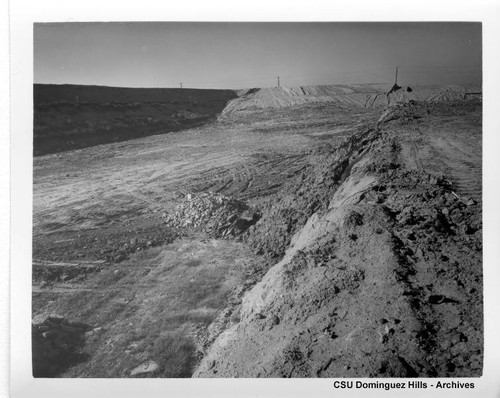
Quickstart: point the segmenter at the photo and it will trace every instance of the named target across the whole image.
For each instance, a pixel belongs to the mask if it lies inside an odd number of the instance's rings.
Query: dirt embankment
[[[34,156],[75,149],[79,149],[106,143],[121,141],[200,126],[218,115],[228,101],[236,96],[235,92],[227,90],[121,88],[92,86],[66,85],[52,85],[34,84]]]
[[[251,232],[250,243],[263,252],[284,256],[243,299],[239,321],[221,333],[195,373],[194,377],[460,377],[481,375],[483,354],[482,281],[482,227],[480,193],[475,190],[476,200],[466,195],[454,173],[453,153],[435,144],[436,135],[429,131],[430,124],[444,132],[448,122],[458,124],[462,115],[480,114],[480,104],[454,103],[432,107],[428,104],[414,104],[392,109],[390,117],[384,116],[377,128],[369,130],[332,152],[297,178],[300,189],[292,183],[283,192],[286,197],[269,208]],[[458,134],[467,130],[462,127],[454,136],[446,135],[458,147],[468,139]],[[424,156],[426,150],[442,157],[441,165]],[[290,241],[276,244],[272,240],[292,234]],[[471,148],[468,153],[474,154],[478,148]]]
[[[482,90],[475,86],[403,86],[398,90],[388,94],[392,86],[384,84],[352,84],[350,85],[327,85],[309,86],[256,88],[241,92],[239,96],[229,102],[222,112],[222,118],[234,114],[242,114],[261,109],[277,109],[301,104],[314,103],[330,103],[343,109],[362,108],[381,108],[413,100],[424,101],[429,103],[447,101],[462,100],[473,92],[476,97]]]

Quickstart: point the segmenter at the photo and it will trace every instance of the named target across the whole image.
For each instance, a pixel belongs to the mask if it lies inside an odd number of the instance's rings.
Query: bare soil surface
[[[454,186],[458,194],[480,201],[482,197],[482,137],[480,128],[482,115],[479,111],[469,112],[463,109],[455,109],[448,104],[443,102],[434,105],[429,111],[437,115],[431,119],[423,121],[418,127],[407,131],[402,148],[402,152],[406,167],[423,171],[432,174],[446,174]]]
[[[430,123],[458,148],[470,143],[471,126],[477,139],[480,134],[480,107],[468,104],[449,104],[435,116],[425,116],[419,105],[395,111],[399,114],[396,120],[365,134],[354,152],[350,154],[343,181],[336,189],[326,209],[315,212],[291,240],[284,256],[244,298],[239,322],[220,335],[194,375],[200,377],[447,377],[481,376],[482,371],[482,245],[480,204],[463,194],[461,179],[454,186],[451,181],[463,171],[462,167],[453,168],[453,152],[445,151],[444,165],[426,172],[428,165],[423,161],[417,169],[407,168],[406,163],[412,164],[416,157],[403,154],[402,148],[418,137],[431,150],[443,151],[428,130]],[[476,117],[459,126],[456,120],[443,119],[443,112],[466,108]],[[453,123],[453,134],[446,134],[450,129],[447,123]],[[472,185],[471,190],[477,197],[481,194]],[[480,153],[480,143],[471,153]],[[451,180],[443,178],[449,169]],[[413,121],[404,120],[410,114]]]
[[[88,328],[74,355],[80,360],[65,365],[49,377],[231,377],[344,377],[479,376],[482,371],[481,103],[478,99],[456,100],[441,97],[438,102],[408,102],[386,110],[329,101],[291,103],[279,107],[233,108],[208,124],[193,129],[42,156],[34,158],[33,259],[33,323],[38,324],[54,313]],[[214,198],[243,210],[211,211],[206,198]]]

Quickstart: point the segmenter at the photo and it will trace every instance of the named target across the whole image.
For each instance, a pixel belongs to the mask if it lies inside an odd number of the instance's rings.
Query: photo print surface
[[[482,164],[482,23],[450,22],[374,23],[77,22],[71,23],[34,23],[33,150],[32,367],[35,378],[339,378],[480,377],[483,371]]]

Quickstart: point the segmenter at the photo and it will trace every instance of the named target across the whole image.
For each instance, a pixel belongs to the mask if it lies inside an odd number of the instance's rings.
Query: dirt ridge
[[[240,322],[234,324],[220,335],[196,371],[193,377],[445,377],[480,376],[482,371],[482,328],[481,209],[477,203],[465,201],[453,192],[453,185],[447,180],[419,170],[408,170],[401,155],[403,138],[392,128],[408,114],[401,108],[390,122],[383,122],[377,130],[367,133],[356,154],[349,157],[351,166],[345,165],[343,182],[335,189],[328,208],[315,211],[293,237],[282,260],[270,269],[261,281],[243,297]]]
[[[248,90],[242,93],[236,98],[228,102],[221,114],[222,118],[235,114],[251,112],[260,109],[274,109],[309,103],[330,103],[340,107],[374,108],[379,109],[392,105],[414,101],[436,102],[460,100],[464,99],[467,93],[477,93],[482,90],[475,86],[405,86],[393,93],[389,94],[391,86],[384,84],[362,84],[340,85],[319,85],[286,87],[282,86]]]

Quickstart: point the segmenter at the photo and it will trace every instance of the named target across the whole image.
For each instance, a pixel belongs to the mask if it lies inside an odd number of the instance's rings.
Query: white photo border
[[[77,0],[70,1],[46,0],[10,0],[11,97],[11,366],[11,395],[16,398],[27,397],[57,397],[61,396],[84,397],[148,397],[152,396],[213,397],[235,396],[254,397],[271,397],[394,396],[409,395],[413,396],[488,397],[500,397],[500,312],[497,308],[500,304],[500,220],[497,200],[500,196],[498,148],[500,149],[499,119],[500,101],[500,47],[497,42],[500,35],[500,7],[496,1],[422,1],[409,3],[398,1],[353,1],[342,4],[330,1],[251,1],[246,2],[187,0],[173,3],[150,0],[133,1]],[[475,382],[475,390],[399,390],[395,391],[371,390],[340,391],[333,388],[333,379],[187,379],[34,379],[31,373],[31,283],[32,201],[33,24],[37,22],[88,22],[92,21],[280,21],[349,22],[402,21],[406,22],[455,21],[482,22],[483,32],[483,196],[485,360],[483,376],[479,378],[464,378],[460,382]],[[393,378],[382,381],[399,381]]]

